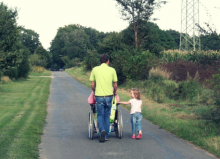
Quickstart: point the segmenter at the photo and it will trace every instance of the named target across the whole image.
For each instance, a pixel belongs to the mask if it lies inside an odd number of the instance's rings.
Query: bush
[[[115,68],[118,76],[118,79],[119,83],[122,83],[126,81],[127,80],[143,80],[148,78],[149,71],[153,66],[157,65],[156,63],[158,62],[155,56],[148,51],[144,51],[130,50],[126,49],[124,50],[114,51],[111,55],[112,62],[112,66]]]
[[[155,67],[157,68],[151,68],[151,70],[149,72],[149,79],[159,79],[157,78],[161,79],[160,78],[169,80],[170,78],[171,80],[172,72],[166,71],[168,70],[160,67]]]
[[[13,67],[14,68],[10,68],[6,70],[5,69],[4,76],[7,76],[11,79],[18,79],[18,72],[17,68]]]
[[[21,62],[18,67],[18,77],[22,77],[27,78],[30,71],[31,70],[29,60],[28,62],[28,57],[23,57],[22,61]]]
[[[183,81],[187,80],[187,71],[191,77],[194,77],[196,75],[196,71],[198,73],[200,78],[199,79],[200,82],[204,82],[207,79],[211,78],[213,74],[217,73],[217,72],[214,67],[210,66],[208,66],[204,67],[195,63],[189,61],[185,61],[181,59],[180,59],[176,61],[171,63],[168,63],[162,66],[162,67],[167,69],[169,71],[173,73],[172,78],[173,80],[178,81]]]
[[[4,83],[6,83],[10,81],[10,78],[7,76],[3,76],[2,78],[1,76],[1,81]]]
[[[184,100],[188,100],[192,102],[193,101],[197,101],[199,100],[199,96],[200,96],[202,92],[202,88],[200,83],[199,81],[198,72],[197,75],[196,74],[194,78],[191,78],[188,72],[187,74],[187,80],[185,81],[181,81],[179,84],[179,99]]]
[[[31,70],[32,72],[39,73],[43,73],[45,69],[44,67],[37,66],[33,66]]]

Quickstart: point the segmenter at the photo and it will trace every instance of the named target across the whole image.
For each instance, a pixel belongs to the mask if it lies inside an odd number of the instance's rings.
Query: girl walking
[[[142,119],[142,112],[141,114],[142,106],[142,100],[140,98],[140,93],[138,89],[136,88],[132,88],[130,92],[130,95],[132,99],[131,98],[128,102],[124,102],[122,101],[118,103],[123,104],[129,104],[131,105],[130,116],[131,114],[130,120],[131,118],[132,130],[132,134],[131,138],[133,139],[137,138],[135,139],[141,139],[142,137],[142,123],[141,125]],[[137,137],[135,137],[136,128],[139,133]]]

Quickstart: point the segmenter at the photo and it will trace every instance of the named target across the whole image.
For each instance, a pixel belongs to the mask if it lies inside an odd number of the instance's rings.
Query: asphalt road
[[[124,126],[123,131],[123,139],[118,139],[114,133],[111,133],[109,138],[110,140],[103,143],[99,143],[99,136],[95,134],[94,139],[90,140],[88,137],[88,125],[90,106],[87,102],[87,99],[91,92],[91,90],[75,80],[65,72],[53,72],[54,79],[53,77],[50,89],[50,94],[48,102],[48,113],[46,118],[46,122],[41,140],[41,144],[39,145],[40,157],[42,159],[94,159],[98,158],[103,159],[174,159],[214,159],[215,157],[200,149],[199,149],[185,141],[178,138],[174,135],[158,127],[147,120],[143,119],[142,125],[143,127],[143,138],[140,140],[131,139],[131,128],[129,111],[119,106],[119,108],[122,112]]]

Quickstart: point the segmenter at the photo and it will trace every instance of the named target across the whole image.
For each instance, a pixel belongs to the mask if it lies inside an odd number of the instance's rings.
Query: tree
[[[41,44],[39,40],[39,34],[38,34],[32,30],[31,29],[27,29],[23,28],[21,30],[21,43],[25,46],[30,50],[31,54],[35,53],[34,52],[37,48],[37,47],[41,45]]]
[[[146,21],[148,21],[156,8],[157,7],[159,7],[161,3],[165,3],[167,2],[163,1],[156,2],[156,0],[116,0],[116,1],[120,7],[121,5],[121,10],[122,16],[124,20],[128,20],[132,26],[134,31],[135,39],[135,47],[137,50],[139,45],[138,32],[141,22]]]
[[[17,9],[10,9],[5,5],[1,2],[0,5],[0,52],[3,52],[12,51],[15,44],[17,43],[19,35],[19,27],[18,27],[16,22],[17,14]]]
[[[56,65],[56,67],[61,67],[61,68],[65,66],[65,64],[62,60],[61,57],[68,56],[68,57],[70,61],[73,59],[77,58],[81,61],[83,60],[87,53],[88,48],[89,49],[93,49],[96,42],[95,38],[93,41],[86,33],[87,32],[93,32],[92,35],[94,35],[95,31],[94,32],[91,30],[84,30],[85,28],[80,25],[75,25],[71,24],[71,25],[66,26],[58,29],[57,35],[55,37],[51,44],[50,51],[52,53],[53,61],[53,65],[57,64]],[[93,44],[90,43],[90,39],[93,43]]]
[[[167,32],[160,29],[157,24],[150,22],[142,22],[140,25],[139,32],[139,36],[137,37],[143,37],[139,39],[139,45],[141,46],[142,50],[148,50],[156,55],[160,55],[159,54],[162,50],[173,49],[175,48],[175,42],[172,36],[168,33]],[[132,29],[133,28],[129,27],[122,31],[123,35],[124,43],[129,46],[130,44],[131,46],[134,42],[134,34],[132,34]]]
[[[173,38],[176,44],[175,47],[175,49],[178,49],[180,45],[180,32],[173,30],[169,29],[171,30],[166,30],[166,32],[170,34]]]
[[[51,64],[51,62],[50,53],[46,50],[42,47],[44,46],[40,46],[35,50],[35,54],[37,54],[39,58],[37,64],[35,65],[40,66],[41,66],[45,68],[49,68]]]

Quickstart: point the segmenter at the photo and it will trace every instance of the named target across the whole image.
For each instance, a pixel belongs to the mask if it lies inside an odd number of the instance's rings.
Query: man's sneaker
[[[99,142],[104,142],[105,141],[105,137],[106,133],[105,130],[102,130],[101,133],[99,140]]]
[[[142,138],[142,134],[141,133],[135,138],[137,139],[141,139]]]
[[[135,139],[135,135],[133,135],[132,134],[131,139]]]
[[[105,138],[105,141],[109,141],[109,139],[107,138]]]

